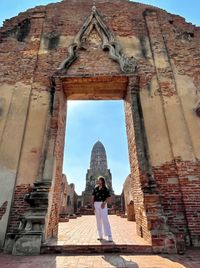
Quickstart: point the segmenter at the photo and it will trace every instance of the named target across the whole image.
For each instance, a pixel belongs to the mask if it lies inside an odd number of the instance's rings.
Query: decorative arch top
[[[90,15],[82,26],[78,33],[74,39],[73,43],[69,46],[68,50],[69,54],[67,58],[60,64],[58,70],[62,71],[63,70],[67,70],[70,66],[78,57],[78,51],[82,46],[82,45],[87,39],[93,29],[97,31],[102,40],[101,47],[103,51],[108,50],[108,54],[110,58],[117,62],[120,66],[121,70],[125,73],[132,73],[135,71],[137,63],[135,57],[127,57],[122,51],[120,44],[116,40],[112,33],[103,21],[102,17],[98,12],[95,6],[93,6],[92,11]]]

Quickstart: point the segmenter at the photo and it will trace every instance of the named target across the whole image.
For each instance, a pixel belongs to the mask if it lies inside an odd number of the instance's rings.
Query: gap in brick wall
[[[92,146],[99,140],[104,146],[106,151],[108,167],[112,174],[112,184],[115,194],[121,194],[124,181],[130,172],[127,139],[125,125],[124,103],[122,100],[118,101],[101,101],[67,101],[67,112],[64,157],[63,168],[63,172],[67,177],[68,183],[74,183],[77,194],[80,194],[85,188],[87,168],[88,170],[90,167],[90,161]]]

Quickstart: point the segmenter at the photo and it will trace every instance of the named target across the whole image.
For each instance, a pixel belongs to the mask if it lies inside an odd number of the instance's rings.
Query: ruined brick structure
[[[129,203],[130,205],[131,200],[133,203],[134,198],[132,188],[132,179],[130,173],[125,180],[125,181],[123,185],[123,187],[122,196],[124,200],[123,199],[124,205],[124,211],[127,212],[127,207]]]
[[[62,174],[62,181],[61,190],[60,205],[60,214],[68,213],[67,212],[67,207],[68,191],[68,184],[67,180],[66,175]]]
[[[60,214],[64,216],[64,215],[73,214],[76,212],[77,208],[77,197],[78,197],[75,191],[75,185],[72,183],[69,184],[67,180],[66,175],[63,174],[62,177],[61,193],[60,202]]]
[[[63,150],[67,109],[66,100],[77,99],[124,99],[132,183],[131,188],[134,197],[135,213],[138,234],[142,236],[152,244],[154,251],[176,252],[181,242],[194,247],[200,246],[200,117],[200,29],[188,23],[182,18],[153,7],[123,0],[110,1],[106,0],[98,0],[93,8],[90,0],[65,0],[59,3],[31,9],[5,22],[0,31],[0,247],[5,246],[6,250],[15,254],[38,252],[42,242],[57,234],[62,175]]]
[[[86,184],[85,191],[82,192],[82,205],[85,206],[91,206],[92,204],[92,193],[95,186],[98,178],[99,176],[103,176],[105,178],[106,182],[107,185],[110,190],[110,193],[113,197],[114,193],[112,186],[112,175],[110,171],[110,169],[108,169],[106,151],[104,145],[99,141],[97,141],[94,145],[91,152],[90,167],[87,171],[86,178]],[[92,211],[93,213],[93,208]]]

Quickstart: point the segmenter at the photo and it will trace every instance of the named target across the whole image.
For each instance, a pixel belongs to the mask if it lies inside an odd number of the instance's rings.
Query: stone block
[[[19,255],[23,256],[24,255],[36,255],[40,254],[40,251],[42,239],[42,235],[31,235],[25,234],[23,235],[17,235],[15,241],[15,242],[12,253],[14,255]]]
[[[11,254],[14,246],[15,240],[15,234],[8,234],[7,233],[5,242],[4,247],[4,252],[8,254]]]

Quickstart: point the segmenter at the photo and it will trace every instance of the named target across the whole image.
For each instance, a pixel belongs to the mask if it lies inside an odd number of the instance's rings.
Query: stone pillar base
[[[8,234],[6,239],[4,248],[4,252],[14,255],[25,256],[35,255],[39,255],[40,253],[41,246],[42,242],[42,234]]]

